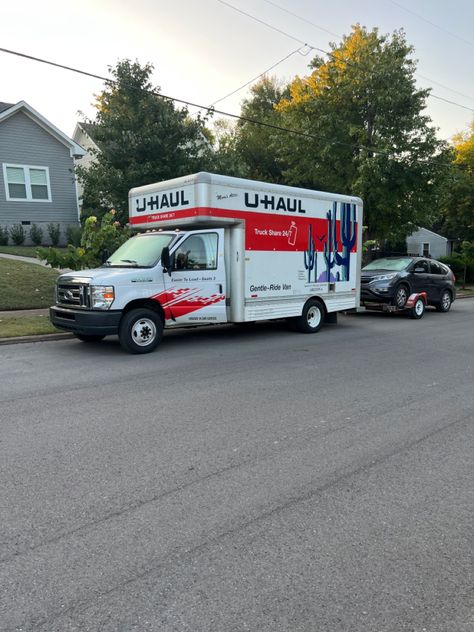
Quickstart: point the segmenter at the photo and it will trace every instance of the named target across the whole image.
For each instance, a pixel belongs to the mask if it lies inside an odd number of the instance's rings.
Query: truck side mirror
[[[162,251],[161,258],[161,264],[165,272],[166,270],[170,276],[171,274],[171,261],[169,247],[165,246]]]

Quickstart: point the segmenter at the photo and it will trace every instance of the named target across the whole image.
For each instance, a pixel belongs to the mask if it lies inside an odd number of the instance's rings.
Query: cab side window
[[[442,267],[441,265],[436,262],[431,261],[430,264],[431,270],[431,274],[441,275],[445,274],[445,272]]]
[[[191,235],[180,244],[176,252],[174,269],[179,270],[215,270],[217,266],[218,235],[215,233],[207,233],[199,235]]]

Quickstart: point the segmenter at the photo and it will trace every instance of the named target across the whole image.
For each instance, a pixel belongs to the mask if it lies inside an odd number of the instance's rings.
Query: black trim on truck
[[[119,323],[122,316],[122,312],[117,310],[107,311],[97,311],[75,310],[53,306],[49,311],[51,322],[55,327],[78,334],[91,335],[114,335],[118,334]]]

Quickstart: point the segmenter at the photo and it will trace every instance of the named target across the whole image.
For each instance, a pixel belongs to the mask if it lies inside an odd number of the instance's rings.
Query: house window
[[[49,169],[45,167],[4,164],[3,169],[7,201],[22,201],[51,202],[51,194],[49,176]]]
[[[424,242],[423,245],[423,249],[422,256],[427,257],[431,256],[430,255],[430,244],[426,242]]]

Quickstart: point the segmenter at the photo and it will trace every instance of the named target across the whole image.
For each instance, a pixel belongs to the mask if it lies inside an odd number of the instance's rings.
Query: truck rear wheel
[[[297,330],[304,333],[316,333],[321,327],[324,320],[324,307],[320,301],[314,299],[308,301],[303,308],[302,315],[295,319],[294,323]]]
[[[119,328],[119,340],[122,348],[128,352],[136,354],[141,354],[148,353],[154,350],[161,341],[163,329],[163,324],[159,315],[151,309],[143,307],[131,310],[122,317]]]

